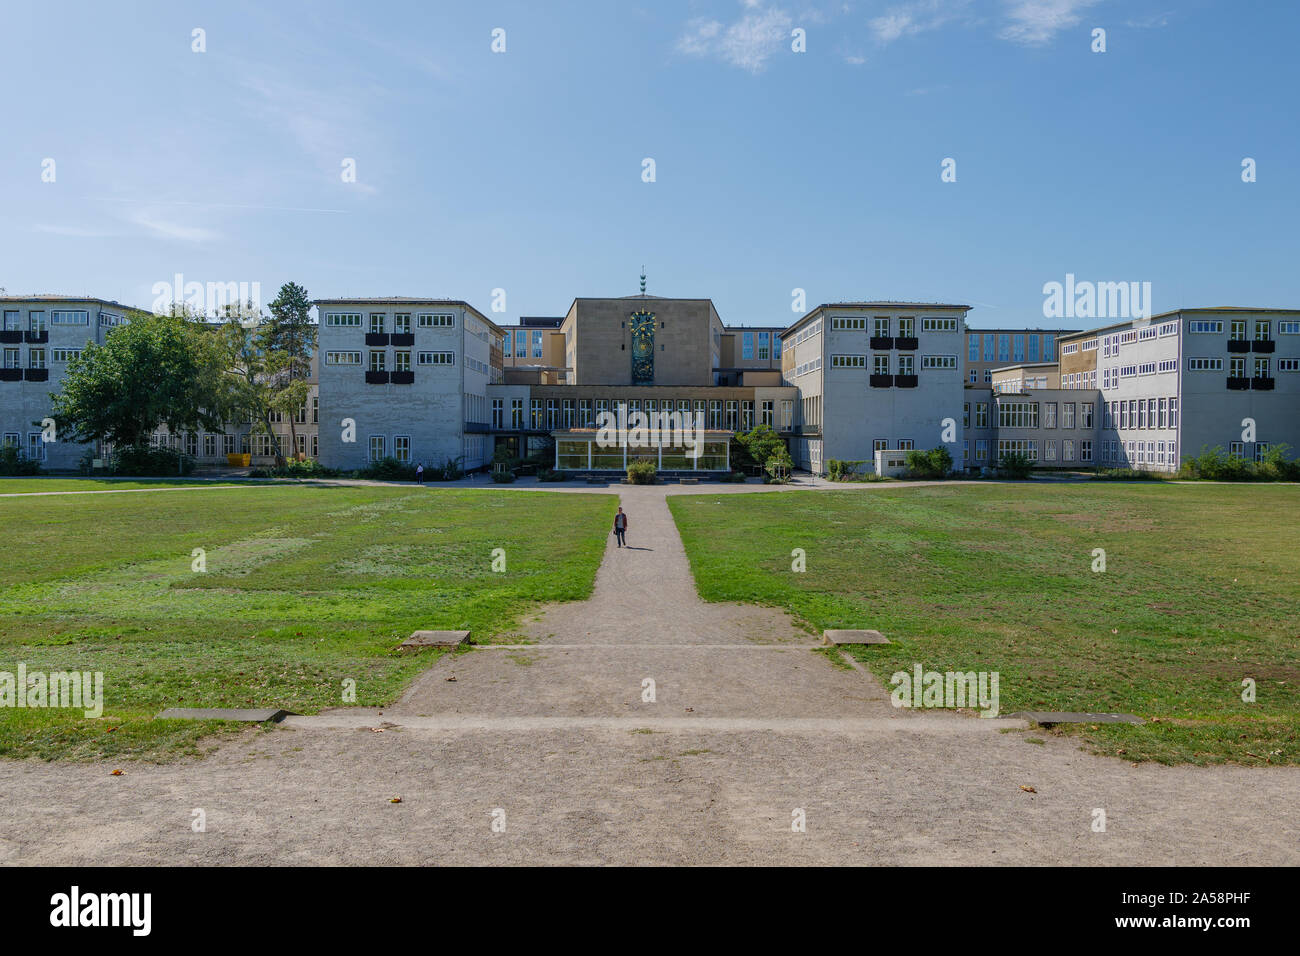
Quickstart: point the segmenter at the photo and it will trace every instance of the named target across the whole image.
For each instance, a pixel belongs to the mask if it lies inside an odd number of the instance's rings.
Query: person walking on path
[[[418,484],[423,484],[424,467],[422,461],[417,465],[416,474],[416,480]]]
[[[613,531],[620,548],[625,546],[625,534],[628,524],[627,516],[620,506],[614,520]]]

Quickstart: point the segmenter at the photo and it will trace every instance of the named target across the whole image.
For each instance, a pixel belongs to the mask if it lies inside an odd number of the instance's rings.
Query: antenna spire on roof
[[[645,296],[646,290],[646,272],[643,264],[640,276],[640,294]]]

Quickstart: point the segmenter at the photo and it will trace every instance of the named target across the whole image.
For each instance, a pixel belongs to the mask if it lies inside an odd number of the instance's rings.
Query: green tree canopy
[[[203,324],[179,315],[153,315],[133,311],[126,324],[112,329],[103,345],[89,343],[79,357],[69,363],[59,390],[51,395],[52,413],[61,439],[80,442],[102,440],[121,446],[142,446],[160,425],[166,424],[170,431],[221,430],[224,418],[230,413],[233,395],[227,381],[223,351],[215,336]]]

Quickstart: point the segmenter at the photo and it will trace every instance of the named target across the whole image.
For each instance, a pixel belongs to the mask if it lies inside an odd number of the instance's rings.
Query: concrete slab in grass
[[[863,629],[831,629],[823,631],[823,645],[872,644],[891,644],[889,640],[877,630]]]
[[[1031,720],[1043,726],[1050,726],[1060,723],[1125,723],[1141,725],[1146,722],[1136,715],[1113,713],[1066,712],[1028,711],[1004,715],[1009,718],[1021,718]]]
[[[467,630],[417,630],[412,633],[409,638],[399,645],[402,650],[416,650],[426,648],[454,648],[467,643],[471,632]]]
[[[193,708],[169,708],[158,714],[156,719],[226,720],[249,722],[280,722],[287,716],[293,716],[292,712],[281,709]]]

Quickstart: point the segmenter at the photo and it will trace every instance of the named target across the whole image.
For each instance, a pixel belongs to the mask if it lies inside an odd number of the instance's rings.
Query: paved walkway
[[[608,546],[591,601],[544,608],[504,644],[443,657],[391,708],[344,709],[288,720],[274,731],[249,730],[205,759],[158,766],[127,764],[124,776],[110,776],[110,766],[0,762],[0,863],[395,864],[621,863],[1094,864],[1300,864],[1297,769],[1138,766],[1085,754],[1070,740],[1015,731],[1016,722],[893,710],[878,682],[863,670],[833,667],[780,610],[700,602],[665,496],[698,488],[615,486],[630,519],[627,550]],[[195,808],[206,811],[207,832],[190,829]],[[1107,832],[1092,831],[1097,809],[1107,812]],[[642,698],[646,679],[654,681],[654,702]],[[791,829],[801,813],[807,832]]]

